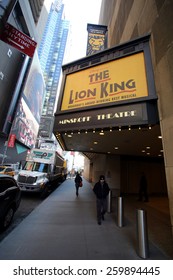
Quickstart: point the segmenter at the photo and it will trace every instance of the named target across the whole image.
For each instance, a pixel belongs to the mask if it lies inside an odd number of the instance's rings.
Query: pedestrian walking
[[[147,185],[147,181],[146,177],[144,173],[142,173],[142,175],[140,179],[139,190],[139,199],[137,200],[142,201],[144,197],[144,200],[146,202],[148,202],[148,196]]]
[[[96,196],[96,200],[97,216],[97,220],[99,225],[101,225],[102,220],[104,220],[104,216],[107,211],[107,197],[109,193],[110,189],[107,183],[106,183],[104,175],[101,175],[98,182],[95,184],[93,190]]]
[[[81,187],[82,182],[82,178],[78,172],[76,173],[75,182],[76,192],[76,196],[80,195],[79,194],[79,187]]]

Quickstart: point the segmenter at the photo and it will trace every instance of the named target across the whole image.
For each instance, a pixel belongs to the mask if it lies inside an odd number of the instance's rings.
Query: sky
[[[65,15],[67,20],[70,20],[71,26],[71,41],[70,43],[71,47],[70,52],[70,56],[68,57],[67,55],[67,60],[71,61],[79,59],[85,56],[86,56],[87,38],[88,33],[87,32],[87,23],[96,24],[98,25],[100,8],[102,0],[63,0],[63,2],[65,6]]]
[[[98,24],[99,18],[99,14],[102,0],[63,0],[64,5],[65,19],[70,21],[70,33],[69,44],[64,61],[65,64],[72,61],[77,60],[81,58],[86,56],[87,38],[88,33],[87,32],[87,23],[94,24]],[[46,0],[45,5],[49,8],[52,1],[48,0]]]

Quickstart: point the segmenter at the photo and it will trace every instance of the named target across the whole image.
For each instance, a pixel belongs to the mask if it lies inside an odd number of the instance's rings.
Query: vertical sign
[[[14,146],[16,137],[15,134],[10,134],[9,141],[8,142],[8,146],[9,148],[13,148]]]
[[[87,25],[88,36],[87,45],[87,49],[86,56],[94,54],[100,51],[102,51],[107,48],[107,26],[100,25],[88,24]]]

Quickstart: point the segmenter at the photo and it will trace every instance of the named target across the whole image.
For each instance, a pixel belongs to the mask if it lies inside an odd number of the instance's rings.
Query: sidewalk
[[[125,226],[121,228],[117,227],[115,211],[105,215],[105,219],[101,226],[97,224],[96,215],[95,197],[91,188],[91,184],[84,180],[84,185],[80,190],[79,198],[75,194],[74,180],[68,179],[63,183],[29,215],[0,243],[0,259],[3,260],[138,260],[142,259],[138,256],[136,246],[136,225],[127,216],[125,220]],[[159,248],[150,241],[149,244],[150,255],[149,259],[154,260],[164,260],[171,259]]]
[[[127,226],[129,222],[135,222],[136,220],[136,209],[142,209],[146,211],[147,215],[148,234],[149,238],[150,241],[163,252],[167,255],[168,259],[169,259],[173,260],[173,238],[171,226],[168,198],[163,196],[152,196],[149,198],[149,202],[145,203],[146,202],[139,202],[135,196],[131,196],[131,197],[128,196],[124,198],[124,205],[127,222]]]

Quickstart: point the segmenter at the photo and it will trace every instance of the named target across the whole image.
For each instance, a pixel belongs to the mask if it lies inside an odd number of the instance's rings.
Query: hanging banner
[[[87,46],[87,50],[86,55],[91,55],[97,53],[98,51],[102,51],[107,48],[107,26],[99,25],[88,24],[87,27],[88,35]]]

